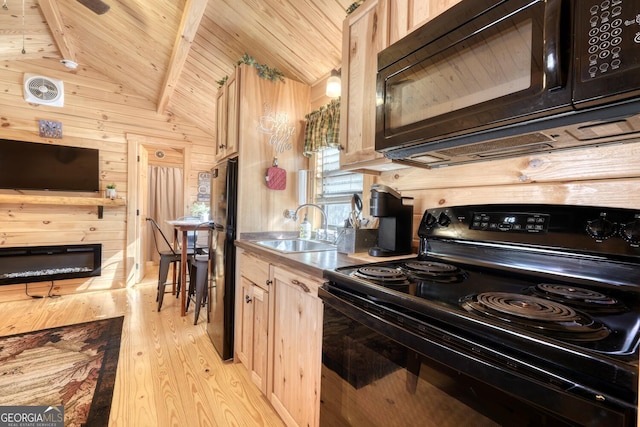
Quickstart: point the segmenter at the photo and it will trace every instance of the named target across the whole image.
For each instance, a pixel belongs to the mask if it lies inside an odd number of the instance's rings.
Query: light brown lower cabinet
[[[240,361],[249,371],[251,380],[266,395],[267,388],[268,336],[269,314],[269,290],[271,281],[270,264],[256,257],[240,251],[238,257],[239,272],[236,293],[236,321],[235,344],[236,360]]]
[[[287,426],[315,427],[319,425],[323,306],[317,292],[323,280],[303,274],[281,266],[268,263],[253,254],[239,250],[236,311],[236,360],[241,362],[249,371],[252,379],[272,404]],[[265,304],[268,308],[265,314]]]
[[[311,278],[280,267],[274,267],[274,289],[273,294],[274,306],[273,339],[269,341],[273,344],[272,368],[269,395],[269,400],[288,426],[319,426],[323,306],[317,291],[322,282],[318,279]]]

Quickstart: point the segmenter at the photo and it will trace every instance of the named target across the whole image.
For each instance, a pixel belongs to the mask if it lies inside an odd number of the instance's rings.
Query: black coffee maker
[[[411,254],[412,251],[411,246],[413,234],[412,228],[413,216],[413,197],[402,197],[398,192],[387,186],[378,184],[371,185],[371,193],[370,214],[379,218],[377,246],[370,248],[368,252],[370,256],[381,257]]]

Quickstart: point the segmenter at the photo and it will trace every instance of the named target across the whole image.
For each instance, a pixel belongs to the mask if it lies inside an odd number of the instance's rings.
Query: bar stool
[[[208,287],[209,255],[195,255],[190,262],[190,277],[189,292],[186,304],[186,310],[188,310],[191,299],[194,298],[195,309],[194,312],[194,326],[198,322],[200,310],[203,304],[208,304]]]
[[[200,224],[196,227],[196,231],[201,226],[206,226],[209,230],[208,238],[209,242],[206,255],[197,253],[190,259],[190,275],[188,297],[186,303],[186,310],[188,310],[191,299],[194,298],[195,307],[194,314],[194,325],[198,323],[200,310],[203,304],[208,306],[209,302],[209,288],[208,283],[209,275],[210,251],[212,235],[211,231],[215,229],[215,225],[210,222]],[[196,241],[192,250],[197,251]]]
[[[160,258],[159,265],[158,283],[156,300],[158,303],[157,311],[160,311],[163,301],[169,268],[173,263],[178,270],[181,259],[181,253],[174,250],[158,224],[153,218],[146,218],[150,223],[152,227],[152,233],[154,240],[155,246]],[[158,234],[160,235],[170,250],[161,250],[158,241]],[[181,289],[180,276],[178,275],[178,281],[177,295],[178,297]],[[193,252],[189,247],[187,253],[189,258],[193,256]]]

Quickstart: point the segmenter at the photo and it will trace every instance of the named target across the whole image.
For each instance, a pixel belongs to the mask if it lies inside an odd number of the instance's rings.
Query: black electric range
[[[563,413],[565,404],[549,411],[579,425],[588,418],[596,419],[605,407],[622,416],[603,417],[601,425],[614,421],[627,425],[635,424],[638,382],[638,344],[640,335],[640,211],[588,206],[528,205],[472,205],[425,210],[419,226],[419,251],[417,257],[351,266],[325,272],[326,283],[320,294],[327,304],[334,302],[354,308],[376,320],[383,331],[386,327],[406,333],[391,338],[414,348],[423,354],[535,406],[551,405],[549,400],[530,392],[540,386],[539,395],[553,389],[554,401],[561,401],[563,396],[586,403],[585,407]],[[530,391],[510,390],[515,383],[507,376],[496,378],[495,369],[527,380]],[[495,368],[482,373],[485,366]]]

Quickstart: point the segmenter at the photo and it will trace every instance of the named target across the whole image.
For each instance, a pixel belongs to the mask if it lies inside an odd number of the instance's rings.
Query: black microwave
[[[378,58],[375,149],[393,160],[419,166],[434,167],[591,145],[636,140],[640,133],[640,0],[464,0],[409,35],[380,52]]]

